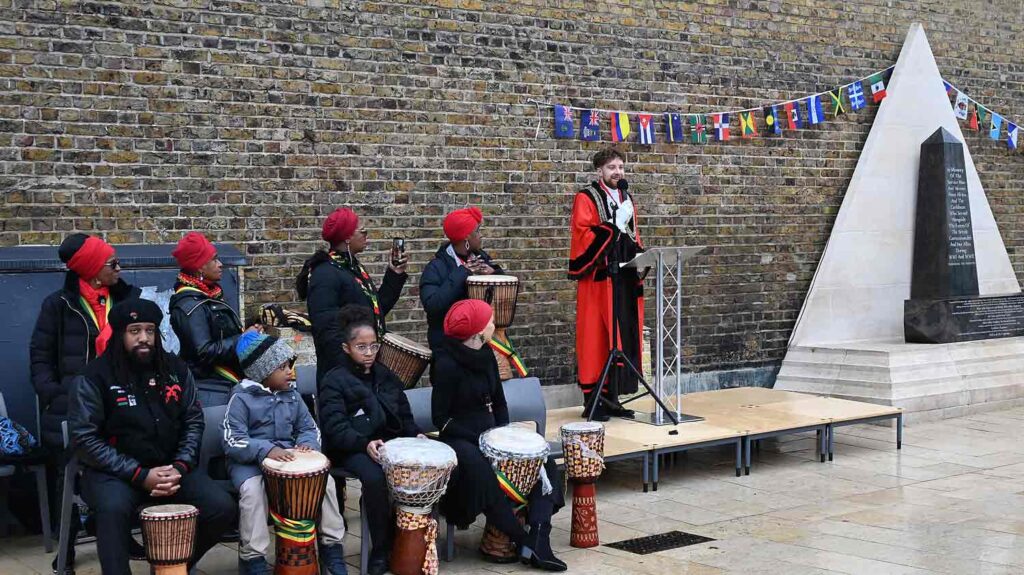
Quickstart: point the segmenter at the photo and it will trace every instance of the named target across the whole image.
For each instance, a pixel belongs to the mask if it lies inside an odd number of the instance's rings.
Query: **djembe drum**
[[[466,281],[468,298],[484,300],[494,308],[496,330],[489,343],[495,355],[499,368],[499,375],[502,381],[513,378],[517,374],[521,377],[526,376],[526,369],[507,336],[506,329],[513,323],[519,290],[519,279],[513,276],[503,275],[481,275],[468,277]]]
[[[316,523],[320,516],[322,503],[325,495],[330,461],[320,452],[303,452],[293,451],[294,460],[285,462],[267,459],[261,463],[271,517],[275,527],[276,549],[275,575],[318,575],[319,571],[316,549]]]
[[[549,455],[549,447],[545,439],[537,433],[518,427],[503,426],[488,430],[480,436],[479,445],[482,452],[491,462],[497,476],[499,485],[512,502],[520,524],[525,522],[527,501],[538,480],[542,478],[543,465]],[[509,563],[519,560],[510,537],[487,522],[479,548],[487,560],[498,563]]]
[[[435,575],[438,571],[438,558],[436,546],[437,522],[431,515],[432,507],[444,494],[452,472],[458,461],[453,449],[441,442],[423,438],[397,438],[386,442],[380,450],[380,460],[393,498],[397,506],[397,530],[390,558],[390,571],[396,575]]]
[[[596,480],[604,468],[604,446],[605,430],[602,424],[595,422],[576,422],[562,425],[560,432],[567,475],[573,486],[572,513],[570,536],[570,545],[574,547],[587,548],[599,545],[597,513],[596,506]]]
[[[413,388],[422,376],[429,364],[432,355],[430,349],[402,336],[389,332],[383,336],[380,351],[377,357],[376,361],[387,367],[397,375],[407,389]]]
[[[187,565],[194,553],[196,528],[199,512],[197,508],[191,505],[177,504],[171,504],[147,507],[140,513],[141,527],[147,559],[156,575],[187,575],[188,570]]]

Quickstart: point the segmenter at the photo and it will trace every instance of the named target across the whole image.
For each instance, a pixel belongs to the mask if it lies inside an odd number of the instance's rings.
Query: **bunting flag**
[[[968,120],[969,120],[969,127],[971,130],[978,131],[979,129],[979,123],[978,110],[976,105],[975,107],[971,109]]]
[[[729,113],[722,113],[720,114],[715,114],[712,116],[714,132],[715,132],[715,137],[717,141],[725,141],[729,140]]]
[[[864,96],[862,83],[859,80],[848,85],[848,97],[852,111],[858,111],[866,106],[866,101]]]
[[[777,135],[782,133],[782,129],[778,117],[778,111],[776,106],[767,106],[763,108],[765,126],[768,132]]]
[[[574,129],[574,121],[571,107],[560,105],[555,105],[555,138],[572,138],[575,136]]]
[[[997,114],[993,112],[990,125],[990,138],[994,140],[999,140],[1001,131],[1002,117]]]
[[[787,129],[792,130],[796,130],[802,128],[802,122],[800,112],[800,105],[799,101],[792,101],[784,104],[784,108],[787,118]]]
[[[978,116],[978,120],[979,126],[988,126],[988,119],[989,113],[987,109],[979,104],[975,106],[976,108]]]
[[[957,94],[954,107],[955,116],[960,120],[966,120],[968,116],[968,110],[969,98],[965,93],[957,91]]]
[[[654,128],[651,114],[638,114],[637,118],[639,124],[638,135],[638,139],[641,144],[650,145],[655,144],[654,135]]]
[[[872,93],[873,103],[880,103],[886,96],[886,87],[885,82],[881,73],[872,74],[868,79]]]
[[[824,114],[820,95],[814,95],[806,99],[807,115],[809,125],[815,125],[821,123],[824,119]]]
[[[1010,150],[1017,150],[1018,130],[1017,125],[1011,122],[1007,122],[1007,145]]]
[[[831,99],[833,117],[836,117],[845,113],[845,109],[842,102],[842,98],[844,90],[844,87],[840,87],[828,92]]]
[[[741,130],[741,136],[744,138],[752,138],[757,136],[757,132],[755,120],[752,112],[748,111],[749,112],[740,112],[739,114]]]
[[[588,141],[600,141],[600,112],[596,110],[583,110],[581,115],[579,136],[581,140]]]
[[[707,118],[700,114],[690,114],[690,130],[692,142],[696,144],[706,144],[708,140],[707,127]]]
[[[954,90],[953,86],[949,83],[947,81],[943,80],[943,82],[947,96],[951,96]]]
[[[682,115],[678,113],[667,113],[663,116],[665,117],[666,130],[665,128],[667,142],[681,142],[685,140]]]
[[[627,139],[631,132],[628,114],[623,112],[615,112],[610,115],[610,125],[612,142],[622,142]]]

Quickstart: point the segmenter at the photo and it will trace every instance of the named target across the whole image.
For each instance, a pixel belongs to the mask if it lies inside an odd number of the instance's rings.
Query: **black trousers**
[[[365,453],[355,453],[353,454],[338,454],[330,459],[358,477],[362,485],[363,511],[367,518],[372,545],[371,559],[385,559],[391,550],[394,525],[389,498],[389,488],[381,465],[375,462]]]
[[[221,537],[236,521],[238,512],[237,505],[233,497],[202,472],[189,473],[182,478],[179,491],[170,497],[154,498],[117,477],[100,471],[87,469],[82,477],[82,497],[95,512],[97,532],[97,549],[103,575],[130,575],[129,558],[130,528],[141,504],[158,505],[174,503],[193,505],[199,509],[194,556],[189,565],[194,565]]]

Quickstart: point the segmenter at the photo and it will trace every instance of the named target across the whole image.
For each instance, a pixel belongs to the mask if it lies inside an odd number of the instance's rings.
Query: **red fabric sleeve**
[[[599,269],[605,265],[605,256],[614,236],[615,228],[611,223],[601,221],[597,208],[590,197],[584,193],[576,193],[570,224],[571,237],[569,271],[569,278],[575,280],[581,279],[591,274],[595,269]]]

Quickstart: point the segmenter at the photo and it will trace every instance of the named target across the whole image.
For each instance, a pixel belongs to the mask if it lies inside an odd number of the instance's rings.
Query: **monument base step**
[[[940,344],[916,344],[897,341],[851,342],[827,345],[790,347],[780,369],[774,389],[803,392],[900,407],[912,415],[906,419],[910,422],[957,417],[1024,405],[1024,337],[1008,338]]]

